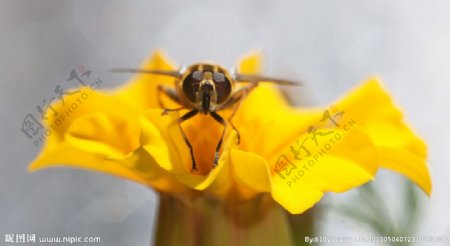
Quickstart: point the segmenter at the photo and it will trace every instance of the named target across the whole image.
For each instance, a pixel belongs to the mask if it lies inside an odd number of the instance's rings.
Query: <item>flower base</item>
[[[246,202],[237,203],[232,201],[219,201],[202,196],[198,196],[189,200],[176,198],[166,194],[161,194],[160,198],[159,215],[157,222],[155,241],[155,245],[184,245],[188,246],[215,245],[255,245],[259,246],[264,245],[294,245],[294,239],[292,235],[291,226],[287,213],[276,203],[272,199],[269,195],[265,194]]]

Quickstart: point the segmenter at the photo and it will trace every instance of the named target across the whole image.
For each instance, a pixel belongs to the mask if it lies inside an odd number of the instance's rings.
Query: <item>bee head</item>
[[[182,90],[187,99],[193,103],[201,104],[202,111],[206,113],[213,110],[216,105],[223,103],[229,98],[232,88],[231,80],[227,72],[222,69],[212,65],[201,64],[199,65],[195,65],[189,68],[187,74],[184,78],[182,85]]]

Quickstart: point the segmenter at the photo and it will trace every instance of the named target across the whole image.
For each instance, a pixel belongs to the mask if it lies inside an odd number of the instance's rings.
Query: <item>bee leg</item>
[[[198,110],[194,110],[190,111],[185,114],[178,119],[178,125],[184,140],[186,145],[188,146],[190,152],[192,164],[192,167],[191,172],[196,171],[197,171],[196,164],[194,156],[193,148],[187,137],[184,132],[181,126],[181,123],[196,115],[198,112]]]
[[[240,144],[240,133],[233,123],[232,120],[235,115],[237,112],[243,100],[250,92],[252,90],[259,84],[255,83],[248,86],[246,86],[238,90],[234,93],[231,96],[228,100],[220,109],[225,109],[233,107],[231,115],[228,117],[228,121],[233,129],[237,134],[237,144]]]
[[[166,86],[162,85],[158,85],[157,89],[158,95],[158,102],[160,107],[164,109],[163,110],[162,115],[168,115],[166,114],[170,111],[177,111],[185,108],[184,106],[177,108],[173,109],[169,109],[165,107],[161,97],[163,93],[164,94],[170,98],[170,99],[179,104],[181,104],[178,96],[175,90],[171,87]]]
[[[164,108],[162,113],[160,114],[162,115],[166,115],[169,113],[167,112],[178,111],[182,109],[185,109],[184,105],[183,107],[182,107],[171,109]]]
[[[219,115],[215,112],[210,112],[211,116],[218,122],[222,125],[224,126],[221,137],[217,145],[215,153],[214,162],[214,167],[218,165],[219,153],[223,140],[224,136],[227,126],[227,124],[225,120]]]
[[[235,132],[236,132],[237,136],[237,143],[239,146],[240,142],[240,133],[233,123],[232,120],[236,113],[239,108],[243,98],[244,98],[244,96],[240,96],[242,97],[237,98],[235,103],[234,104],[233,110],[231,114],[228,118],[228,121]]]

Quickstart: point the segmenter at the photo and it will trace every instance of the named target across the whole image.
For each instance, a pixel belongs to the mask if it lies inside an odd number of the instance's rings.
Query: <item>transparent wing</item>
[[[114,69],[110,70],[113,72],[126,73],[140,73],[155,74],[160,75],[169,76],[177,78],[181,75],[180,71],[174,70],[148,70],[134,69],[124,68],[120,68],[118,69]]]
[[[238,82],[246,82],[255,83],[264,82],[275,83],[281,85],[298,85],[296,86],[302,85],[302,83],[298,81],[294,81],[283,79],[269,77],[260,75],[252,74],[244,74],[236,73],[234,79]]]

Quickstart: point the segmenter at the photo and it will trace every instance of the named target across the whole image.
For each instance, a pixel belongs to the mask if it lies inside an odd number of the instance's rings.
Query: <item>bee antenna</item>
[[[169,76],[177,78],[182,74],[178,71],[174,70],[149,70],[133,69],[123,68],[119,68],[117,69],[113,69],[109,70],[112,72],[123,73],[141,73],[154,74],[158,75]]]

